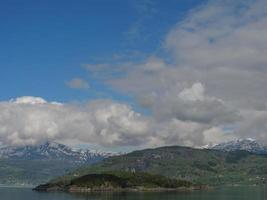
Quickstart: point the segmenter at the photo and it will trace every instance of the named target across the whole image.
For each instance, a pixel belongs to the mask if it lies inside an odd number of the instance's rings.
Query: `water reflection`
[[[30,189],[20,188],[0,188],[0,200],[178,200],[241,200],[267,200],[267,187],[229,187],[227,188],[215,189],[207,191],[180,192],[157,192],[153,193],[149,192],[141,192],[143,193],[136,192],[132,192],[114,193],[110,192],[100,193],[76,194],[58,193],[49,193],[35,192]]]

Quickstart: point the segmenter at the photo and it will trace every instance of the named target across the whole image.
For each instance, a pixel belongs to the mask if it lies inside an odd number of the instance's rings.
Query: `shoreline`
[[[95,193],[101,192],[99,193],[112,192],[184,192],[188,191],[207,190],[211,189],[214,187],[206,186],[196,186],[188,187],[170,188],[163,188],[159,187],[155,188],[136,187],[126,188],[113,188],[109,187],[105,188],[104,187],[98,188],[90,188],[74,186],[67,187],[69,186],[63,187],[56,186],[52,187],[39,186],[37,187],[32,189],[33,191],[42,192],[57,192],[76,193],[92,193],[97,192]]]

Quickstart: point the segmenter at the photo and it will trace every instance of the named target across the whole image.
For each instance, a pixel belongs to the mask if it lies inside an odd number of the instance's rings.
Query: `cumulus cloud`
[[[119,77],[108,77],[105,81],[115,89],[121,91],[134,94],[141,106],[151,110],[153,122],[161,126],[154,130],[154,137],[150,140],[156,143],[168,143],[174,141],[185,144],[198,145],[238,137],[253,137],[267,143],[266,112],[267,93],[265,92],[267,83],[267,61],[266,57],[267,47],[267,2],[263,0],[239,0],[235,1],[227,0],[208,1],[208,2],[190,11],[184,19],[176,24],[167,34],[162,46],[164,55],[169,54],[168,59],[154,55],[139,63],[128,63],[128,69],[124,71],[124,75]],[[175,131],[165,128],[167,127],[176,127]],[[187,131],[182,127],[187,127],[186,129],[195,131]],[[229,132],[228,126],[232,127]]]
[[[66,83],[67,86],[73,89],[86,89],[90,88],[90,87],[87,81],[80,78],[73,78],[73,79],[67,82]]]
[[[222,100],[217,98],[206,95],[204,86],[199,82],[194,84],[189,88],[184,88],[182,91],[178,92],[172,89],[159,96],[156,96],[157,100],[154,100],[155,103],[152,108],[154,110],[157,117],[161,118],[161,120],[168,120],[174,118],[184,121],[189,121],[213,125],[218,125],[222,124],[233,123],[240,118],[238,111],[233,108]]]
[[[202,84],[200,83],[196,83],[194,84],[193,84],[191,88],[186,88],[179,93],[178,96],[181,100],[186,101],[194,102],[198,101],[202,101],[206,98],[204,98],[204,94],[205,90]]]
[[[157,146],[172,145],[176,145],[196,147],[202,147],[205,145],[216,144],[238,138],[231,133],[225,134],[225,132],[222,128],[201,123],[189,121],[183,121],[176,119],[171,119],[168,121],[153,123],[153,128],[155,131],[153,136],[149,138],[147,146]]]
[[[225,131],[221,129],[223,128],[217,127],[211,127],[211,128],[204,131],[203,132],[203,143],[207,146],[217,144],[228,141],[234,140],[238,138],[237,136],[230,133],[225,133]]]
[[[10,102],[16,104],[28,104],[32,105],[39,104],[44,104],[48,102],[42,98],[38,97],[24,96],[25,97],[20,97],[15,99],[11,99]]]
[[[267,109],[259,111],[257,110],[243,110],[242,113],[244,117],[244,121],[241,122],[237,124],[237,128],[236,132],[240,135],[242,135],[245,137],[250,138],[248,137],[257,138],[261,143],[265,143],[266,145],[267,129]]]
[[[19,145],[36,144],[48,140],[59,140],[61,141],[74,139],[83,142],[106,145],[138,145],[142,143],[146,140],[147,126],[146,118],[135,112],[127,105],[105,100],[98,100],[82,105],[76,105],[55,103],[55,102],[50,103],[39,97],[23,97],[10,101],[0,102],[0,139],[2,144],[11,145]]]
[[[155,134],[153,138],[150,142],[150,145],[155,146],[171,145],[192,146],[199,146],[203,145],[203,131],[207,129],[209,127],[208,126],[200,123],[194,122],[187,122],[183,121],[173,118],[174,119],[170,119],[167,121],[159,121],[156,123],[154,123]]]
[[[107,100],[97,100],[82,104],[65,104],[57,102],[49,102],[39,97],[21,97],[19,98],[0,102],[0,137],[1,143],[5,145],[18,146],[38,144],[48,140],[54,140],[64,142],[73,140],[78,142],[108,146],[127,146],[146,147],[166,145],[202,146],[207,141],[211,143],[216,141],[215,136],[209,137],[209,130],[213,128],[210,124],[206,124],[195,121],[186,121],[172,117],[165,121],[159,120],[150,116],[145,116],[132,110],[128,105]],[[214,133],[218,135],[223,140],[228,138],[220,133],[224,131],[215,129]]]

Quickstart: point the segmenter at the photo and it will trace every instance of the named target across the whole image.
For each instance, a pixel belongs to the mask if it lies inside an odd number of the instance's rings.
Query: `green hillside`
[[[57,181],[59,182],[52,182],[42,185],[40,185],[33,190],[40,191],[59,191],[78,192],[101,191],[115,191],[136,190],[140,191],[149,190],[173,190],[189,188],[196,187],[191,182],[180,180],[167,178],[163,176],[159,175],[154,175],[146,173],[140,172],[135,173],[129,172],[121,172],[118,171],[110,173],[90,174],[73,179],[68,182]]]
[[[190,181],[197,183],[213,185],[223,185],[244,184],[248,185],[259,184],[264,184],[267,177],[267,157],[262,155],[258,155],[243,151],[229,152],[223,152],[214,150],[200,149],[196,149],[184,147],[173,146],[171,147],[164,147],[153,149],[149,149],[137,151],[125,155],[108,158],[91,166],[81,168],[59,179],[64,180],[68,180],[74,177],[78,177],[84,175],[94,173],[101,173],[113,171],[138,172],[147,172],[153,174],[159,174],[169,178],[173,178]]]

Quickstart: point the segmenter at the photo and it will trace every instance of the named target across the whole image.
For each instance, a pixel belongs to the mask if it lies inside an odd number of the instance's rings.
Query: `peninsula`
[[[34,190],[39,191],[43,191],[47,192],[52,191],[75,192],[92,192],[117,191],[167,191],[199,189],[201,188],[201,186],[197,186],[188,181],[167,178],[163,176],[159,175],[154,175],[146,173],[120,172],[111,172],[113,173],[90,174],[77,178],[67,181],[63,181],[49,182],[49,183],[37,186]]]

